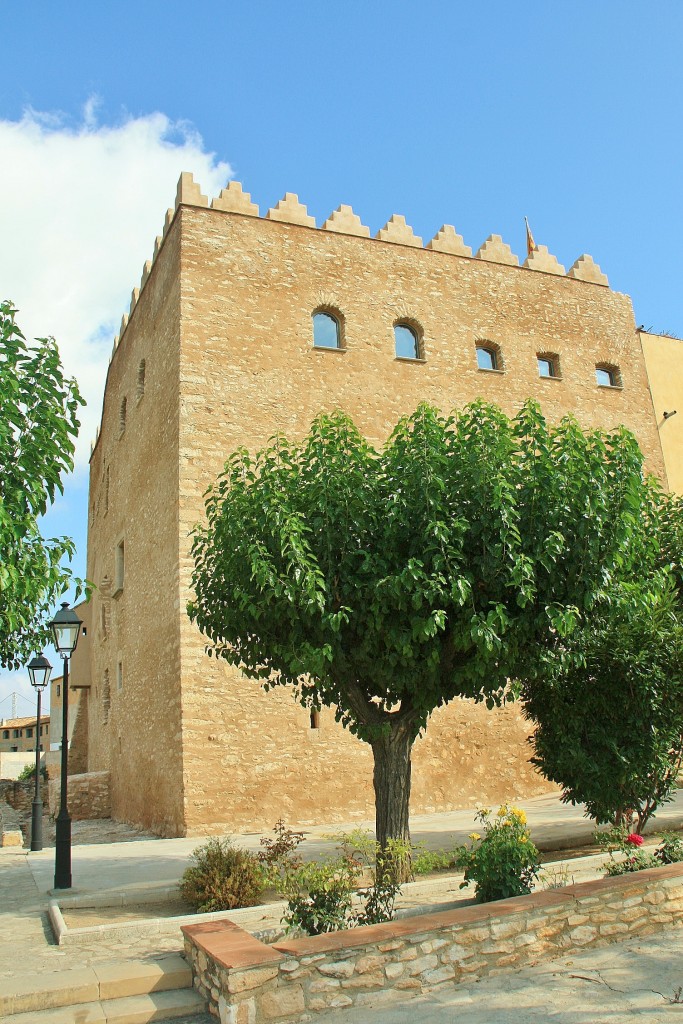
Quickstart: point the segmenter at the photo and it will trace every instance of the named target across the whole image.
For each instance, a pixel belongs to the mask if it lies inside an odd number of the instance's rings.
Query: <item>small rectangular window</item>
[[[121,691],[123,687],[123,674],[122,663],[118,661],[117,668],[117,691]]]
[[[27,728],[26,731],[26,737],[28,738],[32,738],[33,736],[33,728]]]
[[[60,697],[61,693],[61,688],[60,684],[57,684],[56,687],[56,696],[59,697]]]
[[[554,378],[559,376],[557,363],[554,358],[547,356],[539,356],[537,359],[539,376],[545,378]]]
[[[620,387],[620,382],[618,373],[615,369],[607,367],[596,367],[596,378],[598,386],[609,387]]]

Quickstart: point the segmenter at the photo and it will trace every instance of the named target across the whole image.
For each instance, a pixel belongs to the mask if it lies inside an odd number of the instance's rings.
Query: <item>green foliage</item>
[[[472,832],[470,837],[476,845],[460,847],[457,852],[456,865],[464,870],[465,876],[461,888],[466,887],[471,881],[475,881],[475,895],[478,902],[487,902],[530,893],[540,865],[537,849],[531,840],[524,811],[503,805],[492,820],[490,809],[481,810],[475,817],[484,825],[484,837]]]
[[[671,571],[644,566],[642,558],[633,560],[641,578],[612,587],[609,600],[603,600],[570,639],[558,643],[572,657],[560,657],[546,663],[545,674],[525,683],[523,698],[525,715],[535,723],[534,762],[547,778],[564,786],[563,801],[585,804],[587,813],[599,823],[620,823],[636,817],[639,832],[660,803],[670,798],[680,771],[683,748],[683,622],[675,579]],[[656,526],[651,520],[645,527],[656,537]]]
[[[549,426],[535,403],[528,402],[512,421],[494,406],[478,401],[447,418],[426,404],[399,422],[383,450],[372,448],[345,414],[320,415],[300,444],[278,437],[254,457],[244,449],[233,454],[206,498],[206,522],[193,530],[194,594],[187,611],[207,638],[208,650],[269,687],[289,684],[304,707],[333,706],[338,720],[373,746],[376,767],[377,834],[383,849],[389,836],[407,840],[410,747],[434,710],[457,696],[486,702],[490,708],[515,696],[508,679],[525,677],[543,650],[572,632],[618,574],[646,501],[640,450],[628,431],[583,431],[571,417]]]
[[[273,828],[274,838],[265,837],[261,838],[260,842],[262,849],[257,856],[258,860],[262,867],[264,883],[274,888],[279,892],[284,893],[287,885],[287,879],[302,867],[303,861],[300,855],[295,852],[305,837],[305,833],[293,831],[286,826],[284,820],[280,817]]]
[[[415,875],[423,875],[433,872],[446,870],[455,866],[455,854],[444,849],[436,851],[432,851],[425,848],[423,844],[418,844],[413,847],[412,860],[412,870]]]
[[[609,853],[609,859],[604,866],[606,876],[617,876],[646,869],[659,867],[665,864],[683,861],[683,841],[678,833],[663,833],[662,843],[652,852],[642,849],[643,840],[639,833],[630,832],[626,824],[611,827],[607,832],[596,833],[595,838],[599,845]]]
[[[36,778],[35,777],[35,764],[26,764],[20,772],[18,776],[18,781],[24,781]],[[41,779],[47,779],[47,770],[45,765],[40,765],[40,771]]]
[[[367,830],[357,829],[349,833],[339,833],[324,837],[337,840],[338,854],[326,860],[302,864],[287,874],[288,909],[284,919],[289,929],[297,929],[312,935],[347,928],[384,922],[393,918],[395,900],[400,891],[397,868],[410,854],[403,841],[391,841],[384,851]],[[366,872],[372,875],[372,885],[366,888],[358,888],[359,883]],[[354,893],[361,906],[354,910]]]
[[[345,928],[352,909],[353,891],[360,875],[360,866],[343,856],[322,861],[305,863],[287,877],[288,908],[283,919],[290,930],[298,929],[311,936]]]
[[[201,912],[211,912],[255,905],[259,903],[264,883],[263,876],[256,856],[247,851],[232,846],[231,840],[214,838],[194,850],[191,856],[195,863],[184,871],[179,888],[182,897],[191,905]]]
[[[655,854],[661,864],[669,864],[683,861],[683,839],[679,833],[666,832],[662,834],[662,841]]]
[[[84,404],[75,381],[64,378],[56,344],[53,339],[39,339],[36,347],[29,348],[15,321],[15,311],[8,301],[0,304],[0,668],[16,669],[25,664],[47,639],[47,625],[55,603],[73,583],[71,572],[62,563],[73,556],[75,546],[69,538],[45,539],[41,536],[38,522],[62,487],[62,476],[73,468],[74,443],[78,430],[78,406]]]

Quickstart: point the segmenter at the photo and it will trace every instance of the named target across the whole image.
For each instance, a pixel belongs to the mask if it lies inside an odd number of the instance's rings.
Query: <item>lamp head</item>
[[[70,656],[76,648],[82,622],[73,610],[69,608],[68,602],[63,602],[61,607],[50,624],[54,638],[54,645],[59,654]]]
[[[33,658],[27,667],[31,685],[38,690],[44,689],[48,684],[52,668],[51,664],[42,654]]]

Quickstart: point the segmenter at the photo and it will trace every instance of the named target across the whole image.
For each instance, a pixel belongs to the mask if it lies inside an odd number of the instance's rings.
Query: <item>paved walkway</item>
[[[429,1024],[451,1024],[455,1019],[470,1024],[556,1020],[566,1024],[597,1024],[600,1020],[616,1024],[625,1018],[606,1011],[609,989],[601,979],[586,980],[571,978],[575,968],[565,960],[486,980],[473,987],[438,991],[428,999],[408,1001],[404,1006],[364,1010],[362,1017],[340,1014],[333,1018],[319,1017],[319,1024],[396,1024],[415,1020]],[[75,946],[55,946],[46,912],[54,875],[54,849],[34,853],[0,848],[0,988],[4,977],[55,971],[109,961],[158,957],[181,948],[178,937],[161,935],[103,942],[94,940]],[[152,886],[176,884],[188,864],[192,850],[202,842],[201,838],[164,840],[146,839],[95,845],[75,845],[72,849],[73,889],[63,895],[146,890]],[[659,989],[663,994],[654,1017],[655,1004],[651,1002],[642,1018],[654,1022],[671,1019],[666,1013],[673,1012],[683,1024],[683,1005],[664,1002],[679,984],[683,986],[683,929],[681,933],[663,932],[660,939],[578,955],[571,960],[583,976],[591,970],[618,970],[633,978],[637,988],[627,997],[617,993],[622,1013],[626,997],[635,1014],[641,990]],[[579,808],[563,805],[553,796],[523,802],[535,843],[545,849],[566,849],[579,846],[590,840],[592,827]],[[433,849],[451,848],[464,840],[475,827],[474,810],[412,818],[413,840]],[[357,827],[357,823],[309,828],[303,851],[313,858],[335,845],[323,836]],[[683,791],[678,792],[674,801],[662,808],[656,819],[656,829],[683,827]],[[251,849],[258,849],[260,835],[236,836],[237,843]],[[569,999],[578,1000],[585,1009],[566,1009]],[[208,1018],[195,1018],[192,1024],[203,1024]]]

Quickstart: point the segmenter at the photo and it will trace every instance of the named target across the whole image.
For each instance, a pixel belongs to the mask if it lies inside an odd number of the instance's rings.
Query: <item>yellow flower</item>
[[[510,813],[522,824],[527,824],[527,819],[526,815],[524,811],[518,808],[513,808]]]
[[[473,841],[479,841],[481,838],[480,834],[476,833],[477,832],[473,832],[469,834],[469,838]]]

